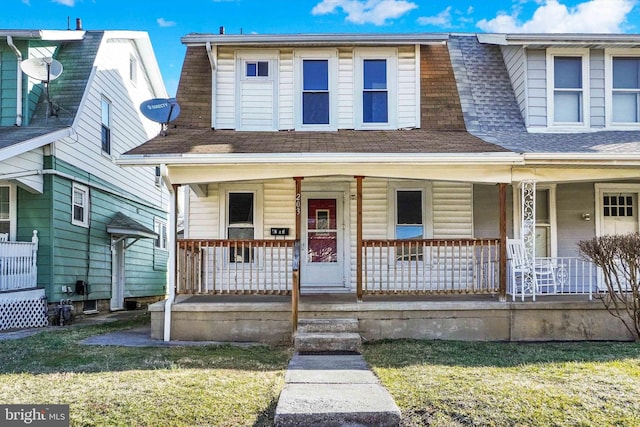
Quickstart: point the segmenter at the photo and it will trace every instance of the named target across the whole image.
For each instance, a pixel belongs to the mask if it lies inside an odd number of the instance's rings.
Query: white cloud
[[[517,8],[511,15],[501,11],[495,18],[489,20],[483,19],[476,24],[479,28],[488,32],[547,33],[617,33],[622,32],[621,27],[625,22],[627,16],[635,6],[636,0],[591,0],[585,1],[573,7],[569,8],[557,0],[546,0],[541,2],[530,20],[522,22],[518,19],[518,12]]]
[[[364,24],[371,23],[377,25],[384,25],[387,20],[398,18],[410,11],[418,7],[416,4],[405,0],[323,0],[312,9],[312,15],[322,15],[336,12],[338,8],[347,14],[346,21],[358,24]]]
[[[160,27],[171,27],[176,25],[176,22],[172,21],[168,21],[166,20],[162,17],[161,17],[157,19],[157,22]]]
[[[423,17],[419,17],[417,21],[421,25],[431,25],[443,27],[451,27],[451,6],[449,6],[444,10],[435,16]]]
[[[74,7],[75,5],[75,0],[51,0],[55,3],[71,7]]]
[[[22,0],[22,4],[23,3],[28,6],[31,6],[30,1],[31,0]]]

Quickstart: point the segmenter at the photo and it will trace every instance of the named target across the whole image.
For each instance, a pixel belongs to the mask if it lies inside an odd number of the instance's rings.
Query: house
[[[182,39],[187,48],[177,98],[183,113],[166,136],[158,136],[120,156],[119,165],[146,166],[160,164],[162,179],[173,194],[170,211],[184,204],[184,238],[175,239],[175,219],[169,224],[169,299],[152,305],[152,335],[166,339],[288,341],[300,318],[354,317],[365,339],[410,338],[516,340],[631,339],[629,334],[596,298],[601,289],[598,268],[578,256],[577,241],[602,234],[638,230],[640,138],[640,36],[634,35],[419,34],[323,34],[271,35],[189,34]]]
[[[46,325],[46,303],[53,309],[73,305],[76,313],[124,309],[126,301],[145,303],[162,299],[166,290],[166,244],[167,192],[160,186],[153,166],[123,170],[114,162],[118,156],[156,135],[161,125],[147,120],[139,110],[140,103],[151,98],[167,97],[166,92],[148,35],[142,32],[118,31],[85,31],[80,27],[70,31],[30,30],[0,30],[0,274],[0,329]],[[39,78],[38,67],[47,71]]]

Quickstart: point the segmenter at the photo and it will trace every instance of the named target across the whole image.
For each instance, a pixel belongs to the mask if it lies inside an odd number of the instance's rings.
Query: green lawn
[[[246,348],[227,346],[178,347],[168,348],[138,348],[87,346],[78,342],[84,338],[116,329],[137,326],[149,320],[145,315],[142,319],[99,326],[74,326],[46,332],[24,339],[0,342],[0,403],[70,404],[71,426],[223,426],[272,425],[277,398],[284,383],[284,372],[291,353],[290,349],[261,346]]]
[[[77,426],[271,426],[279,394],[284,383],[284,372],[292,352],[290,348],[259,346],[249,348],[205,346],[198,347],[138,348],[87,346],[78,342],[89,336],[148,323],[148,316],[99,326],[73,326],[54,329],[28,338],[12,341],[0,341],[0,403],[70,404],[71,424]],[[640,343],[474,343],[435,341],[390,341],[364,345],[363,355],[401,407],[404,426],[492,426],[640,426]]]
[[[407,341],[388,341],[365,346],[364,355],[370,365],[394,397],[403,414],[403,425],[410,426],[515,426],[640,426],[640,343],[482,343]]]

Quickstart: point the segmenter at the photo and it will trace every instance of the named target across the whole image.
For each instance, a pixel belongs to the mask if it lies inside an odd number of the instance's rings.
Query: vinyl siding
[[[17,81],[17,60],[14,52],[7,47],[0,46],[0,126],[13,126],[16,122],[16,103]]]
[[[473,185],[473,208],[474,230],[474,237],[479,238],[500,238],[499,221],[500,216],[499,207],[499,189],[497,185]],[[507,186],[506,193],[507,198],[506,202],[507,210],[506,214],[507,236],[513,236],[513,226],[512,191],[510,186]]]
[[[280,50],[278,82],[278,116],[279,118],[278,129],[283,130],[289,130],[295,128],[294,119],[294,65],[293,50]]]
[[[213,126],[218,129],[235,129],[236,125],[235,120],[235,64],[234,51],[227,48],[219,48],[218,53],[216,75],[216,88],[214,92],[216,93],[216,122]]]
[[[595,234],[596,215],[593,213],[595,205],[595,191],[593,183],[576,183],[572,184],[558,184],[556,190],[557,241],[558,245],[558,256],[578,256],[577,245],[579,241],[592,238]],[[592,221],[584,221],[581,216],[583,212],[588,212],[592,214]]]
[[[273,81],[245,81],[240,82],[239,106],[240,130],[274,130],[275,97]]]
[[[502,53],[519,108],[523,117],[526,117],[527,100],[526,79],[527,76],[525,66],[526,61],[524,48],[516,46],[501,46]]]
[[[433,198],[432,202],[433,216],[433,232],[434,238],[466,238],[473,237],[473,188],[471,184],[438,182],[433,182],[432,190]]]
[[[590,51],[589,59],[590,95],[590,126],[593,128],[600,128],[605,127],[605,68],[604,51],[600,49]]]
[[[38,171],[43,169],[43,148],[38,148],[10,158],[0,163],[0,169],[3,174],[7,174],[34,171]],[[43,191],[43,175],[33,175],[15,179],[15,180],[25,186],[29,187],[32,191],[40,193]]]
[[[527,80],[528,92],[527,97],[528,111],[527,116],[527,127],[547,127],[547,106],[546,55],[544,50],[539,50],[531,49],[527,51]]]
[[[338,129],[353,129],[355,121],[354,116],[354,92],[355,88],[354,83],[354,53],[352,49],[347,49],[343,48],[338,51],[338,86],[337,90],[338,101],[337,105],[338,125]]]
[[[417,119],[416,114],[418,101],[417,81],[415,48],[411,46],[399,48],[397,65],[398,69],[397,78],[397,128],[410,128],[417,127]]]

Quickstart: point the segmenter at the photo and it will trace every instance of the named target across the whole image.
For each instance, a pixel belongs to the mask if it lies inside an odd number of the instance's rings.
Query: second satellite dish
[[[140,105],[140,109],[144,116],[150,120],[165,124],[174,120],[180,115],[180,108],[175,98],[156,98],[145,101]]]
[[[63,73],[63,65],[58,61],[49,57],[47,58],[32,58],[22,61],[20,65],[22,71],[30,77],[43,82],[47,83],[56,79]]]

